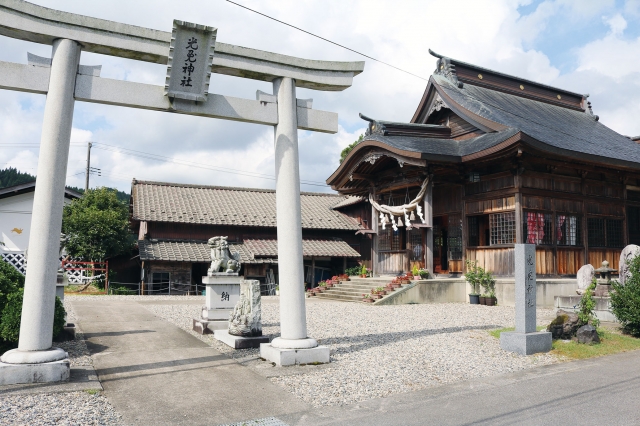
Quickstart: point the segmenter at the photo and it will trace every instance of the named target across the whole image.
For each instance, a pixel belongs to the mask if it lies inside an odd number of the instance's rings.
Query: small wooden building
[[[400,226],[396,232],[389,225],[383,230],[378,220],[374,220],[370,229],[374,272],[380,274],[401,272],[416,264],[438,273],[463,273],[466,260],[474,260],[498,276],[513,276],[514,243],[531,243],[537,246],[537,272],[541,277],[574,276],[581,265],[589,263],[598,268],[605,258],[617,270],[621,249],[628,243],[640,244],[640,147],[636,139],[621,135],[602,124],[584,95],[537,83],[448,58],[431,52],[437,59],[437,67],[429,81],[415,113],[409,123],[386,122],[361,116],[370,123],[364,139],[326,181],[341,194],[368,197],[380,204],[400,206],[416,196],[422,183],[429,179],[426,194],[421,201],[426,221],[411,221],[411,230]],[[377,217],[379,212],[363,203]]]
[[[278,282],[276,212],[275,191],[271,190],[179,184],[133,180],[130,203],[131,227],[138,236],[139,259],[145,294],[167,293],[170,286],[172,294],[183,293],[194,294],[202,289],[201,285],[210,263],[210,250],[206,241],[213,236],[228,236],[231,251],[241,254],[242,273],[245,277],[257,279],[266,284]],[[357,232],[370,226],[355,214],[350,214],[353,204],[359,202],[359,198],[332,194],[303,192],[301,196],[303,249],[306,282],[311,285],[338,273],[362,260],[360,253],[364,252],[367,260],[370,253],[370,240]]]

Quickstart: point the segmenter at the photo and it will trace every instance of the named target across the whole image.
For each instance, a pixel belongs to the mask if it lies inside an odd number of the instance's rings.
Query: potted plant
[[[486,271],[482,268],[479,268],[480,275],[479,273],[480,284],[484,291],[485,297],[485,304],[492,307],[495,303],[495,280],[491,273],[491,272]]]
[[[362,264],[360,271],[360,276],[361,278],[365,278],[367,277],[367,273],[368,269],[367,269],[365,264]]]
[[[373,303],[374,300],[373,299],[370,294],[362,294],[363,298],[363,301],[367,303]]]
[[[276,296],[279,296],[279,285],[276,285],[275,292]]]
[[[479,299],[479,300],[480,305],[486,305],[486,301],[487,297],[485,294],[480,294]]]
[[[495,295],[495,292],[492,290],[486,299],[486,305],[489,306],[495,306],[497,303],[497,299]]]
[[[418,270],[418,275],[419,275],[421,279],[428,279],[429,275],[429,271],[426,269],[422,268]]]
[[[477,292],[477,288],[480,283],[480,271],[482,268],[478,267],[476,261],[466,260],[467,271],[464,275],[466,281],[471,285],[472,291],[469,295],[469,300],[470,304],[480,304],[479,293]]]
[[[307,293],[306,291],[308,297],[315,296],[315,291],[312,289],[307,289]]]

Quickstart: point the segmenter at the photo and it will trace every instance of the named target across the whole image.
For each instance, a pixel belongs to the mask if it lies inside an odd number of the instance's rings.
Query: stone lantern
[[[600,274],[600,279],[597,280],[597,284],[595,292],[595,296],[605,297],[609,297],[609,292],[611,285],[611,272],[617,272],[617,270],[609,267],[609,262],[606,260],[604,260],[600,268],[596,269],[595,268],[595,272]]]

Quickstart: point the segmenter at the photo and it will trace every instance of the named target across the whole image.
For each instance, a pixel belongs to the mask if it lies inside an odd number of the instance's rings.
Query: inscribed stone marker
[[[547,352],[551,349],[552,337],[550,332],[536,332],[536,269],[535,244],[516,244],[514,252],[515,256],[515,316],[516,332],[501,332],[500,337],[500,344],[502,349],[524,355],[528,355],[541,352]]]
[[[215,43],[217,32],[217,28],[176,20],[174,20],[168,60],[165,88],[165,94],[171,98],[176,98],[202,102],[207,100]]]

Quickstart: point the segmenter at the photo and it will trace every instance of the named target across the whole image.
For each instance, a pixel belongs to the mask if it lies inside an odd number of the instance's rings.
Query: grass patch
[[[570,359],[583,359],[608,355],[627,351],[640,349],[640,339],[625,335],[616,330],[602,327],[597,331],[602,343],[590,345],[581,344],[574,340],[568,341],[558,340],[554,340],[552,344],[552,349],[550,353]],[[487,331],[495,338],[499,338],[501,332],[515,331],[515,328],[511,327]],[[538,326],[536,330],[540,331],[546,329],[546,326]]]
[[[499,339],[500,335],[500,333],[505,332],[515,331],[515,327],[508,327],[506,328],[497,329],[493,330],[489,330],[489,334],[493,336],[494,337]],[[542,330],[546,329],[546,326],[540,326],[536,327],[537,332],[538,331],[542,331]]]
[[[91,395],[95,395],[100,393],[100,390],[94,389],[88,389],[84,391]]]
[[[581,344],[576,341],[570,341],[554,340],[551,353],[558,355],[564,356],[570,359],[582,359],[607,355],[633,350],[640,349],[640,339],[625,335],[610,329],[604,328],[600,328],[598,333],[602,343],[590,345]]]

